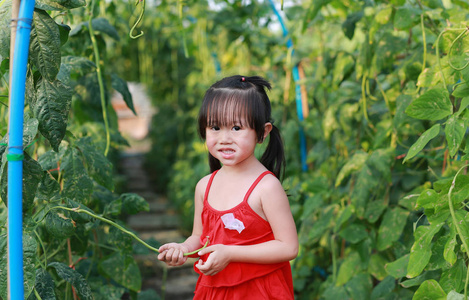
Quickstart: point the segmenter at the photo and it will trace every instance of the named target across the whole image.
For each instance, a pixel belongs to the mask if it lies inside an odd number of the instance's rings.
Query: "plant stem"
[[[100,61],[100,55],[95,35],[92,25],[93,13],[95,2],[96,1],[92,0],[90,8],[90,17],[88,22],[89,28],[89,32],[93,47],[94,54],[99,87],[100,93],[100,97],[104,122],[106,133],[106,146],[104,154],[106,157],[108,153],[110,145],[110,138],[109,123],[107,113],[107,109],[105,96],[104,89],[104,85],[102,77],[102,73]]]
[[[335,282],[337,278],[337,267],[336,250],[335,239],[335,235],[332,235],[331,238],[331,249],[332,255],[333,273],[333,282]]]
[[[463,245],[465,249],[466,255],[469,255],[469,248],[467,243],[462,233],[462,231],[457,221],[453,205],[451,198],[451,193],[455,186],[455,182],[457,177],[461,171],[469,165],[465,165],[459,169],[455,176],[453,180],[450,188],[448,194],[449,207],[452,219],[458,234]],[[464,289],[464,299],[467,299],[467,289],[469,282],[469,267],[468,270],[466,274],[466,277]]]
[[[40,237],[36,230],[34,230],[34,232],[37,238],[38,239],[42,249],[44,253],[44,263],[42,264],[45,270],[47,266],[47,255],[46,250],[41,238]],[[42,263],[40,259],[38,259],[40,263]]]
[[[128,230],[116,223],[112,221],[100,216],[86,210],[78,208],[70,208],[61,206],[57,206],[52,208],[53,209],[62,209],[78,213],[83,213],[87,214],[92,217],[102,221],[116,228],[129,235],[143,245],[149,249],[155,252],[159,253],[158,249],[153,247],[142,240],[136,235],[132,232]],[[207,237],[207,241],[203,247],[194,251],[186,253],[184,253],[184,256],[187,256],[192,255],[197,253],[201,250],[207,247],[209,243],[209,237]]]

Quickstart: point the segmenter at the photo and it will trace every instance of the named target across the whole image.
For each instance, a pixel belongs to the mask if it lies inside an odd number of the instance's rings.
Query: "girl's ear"
[[[272,123],[268,122],[266,124],[265,122],[264,135],[262,141],[258,142],[261,143],[265,140],[272,130],[273,126]]]

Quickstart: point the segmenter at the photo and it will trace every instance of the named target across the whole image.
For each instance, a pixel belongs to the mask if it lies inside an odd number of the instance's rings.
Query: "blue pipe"
[[[8,189],[7,193],[8,199],[8,276],[9,300],[24,299],[23,261],[22,226],[22,192],[23,170],[23,132],[24,110],[25,88],[27,65],[29,50],[30,35],[33,13],[35,4],[35,0],[22,0],[20,5],[15,44],[12,70],[11,93],[9,112],[9,140],[7,157],[8,161]]]
[[[301,87],[299,83],[300,79],[299,73],[297,65],[295,65],[292,70],[293,76],[295,83],[295,88],[297,115],[300,122],[304,120],[302,104],[302,98]],[[308,169],[306,161],[307,155],[306,144],[306,140],[305,136],[304,131],[301,124],[299,129],[300,149],[300,153],[302,169],[303,171],[307,171]],[[269,0],[270,5],[274,13],[277,17],[281,26],[284,38],[290,35],[286,27],[282,17],[276,8],[273,0]],[[288,49],[292,49],[292,57],[294,52],[292,39],[288,37],[287,44]]]

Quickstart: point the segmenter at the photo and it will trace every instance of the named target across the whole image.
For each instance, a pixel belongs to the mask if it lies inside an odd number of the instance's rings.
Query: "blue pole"
[[[301,124],[303,120],[304,120],[302,104],[302,100],[301,87],[299,83],[300,78],[298,68],[296,64],[292,69],[293,76],[295,83],[295,94],[297,113],[298,118]],[[306,161],[307,156],[306,145],[306,140],[303,128],[302,128],[300,124],[299,132],[300,146],[300,153],[302,169],[303,171],[307,171],[308,167]],[[276,8],[273,0],[269,0],[270,5],[274,13],[277,17],[281,26],[284,38],[285,36],[286,38],[289,34],[282,17]],[[292,48],[292,56],[294,52],[292,39],[288,37],[287,44],[288,49]]]
[[[24,299],[23,270],[22,219],[22,192],[23,170],[23,129],[25,88],[27,65],[29,50],[30,35],[33,12],[35,4],[35,0],[22,0],[20,5],[19,16],[17,22],[17,32],[14,51],[11,85],[11,94],[9,110],[9,140],[7,157],[8,161],[8,189],[7,193],[8,199],[8,277],[9,299],[14,300]]]

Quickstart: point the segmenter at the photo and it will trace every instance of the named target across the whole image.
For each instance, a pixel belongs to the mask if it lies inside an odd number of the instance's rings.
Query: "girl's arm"
[[[244,246],[226,245],[216,245],[210,246],[200,251],[198,255],[211,254],[205,263],[200,262],[197,266],[201,272],[207,275],[213,275],[224,269],[229,262],[240,262],[269,264],[292,260],[298,255],[298,240],[296,228],[291,212],[288,199],[279,181],[274,176],[266,176],[258,186],[261,197],[262,208],[267,220],[270,224],[275,238],[275,240],[255,245]]]
[[[181,265],[187,261],[187,257],[182,255],[185,253],[191,252],[201,247],[200,238],[202,231],[201,213],[203,208],[203,200],[205,188],[208,182],[207,176],[198,182],[195,190],[194,205],[194,221],[192,234],[182,243],[169,243],[161,246],[159,249],[160,254],[158,256],[158,260],[166,262],[170,266],[176,266]]]

